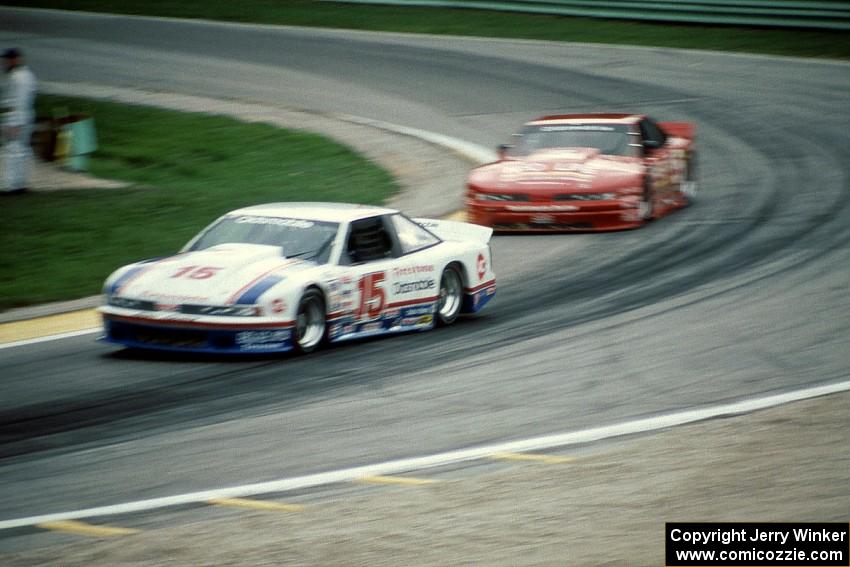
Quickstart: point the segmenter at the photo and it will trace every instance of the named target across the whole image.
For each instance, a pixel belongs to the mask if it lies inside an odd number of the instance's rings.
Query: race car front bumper
[[[172,351],[232,354],[237,353],[250,354],[285,352],[293,349],[293,322],[259,322],[243,323],[195,321],[176,319],[159,319],[109,313],[101,310],[104,332],[100,340],[132,348]]]
[[[636,200],[620,200],[589,202],[574,205],[561,202],[518,203],[486,202],[470,200],[466,201],[468,222],[491,227],[497,231],[597,231],[616,230],[640,227],[643,223],[639,211]]]

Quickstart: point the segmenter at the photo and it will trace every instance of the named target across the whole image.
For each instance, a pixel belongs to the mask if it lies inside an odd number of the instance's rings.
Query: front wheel
[[[444,270],[440,280],[439,303],[437,311],[437,322],[441,325],[449,325],[455,321],[460,313],[463,299],[463,289],[461,276],[456,266],[450,265]]]
[[[314,351],[322,342],[325,336],[326,328],[326,321],[325,304],[322,294],[316,289],[311,288],[306,291],[300,300],[297,313],[295,328],[294,344],[297,350],[302,353],[308,353]]]

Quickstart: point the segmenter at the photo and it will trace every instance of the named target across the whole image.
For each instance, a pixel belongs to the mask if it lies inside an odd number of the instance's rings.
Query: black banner
[[[771,523],[743,522],[739,523],[666,523],[665,538],[665,559],[667,567],[692,567],[715,566],[742,567],[842,567],[850,567],[850,523]]]

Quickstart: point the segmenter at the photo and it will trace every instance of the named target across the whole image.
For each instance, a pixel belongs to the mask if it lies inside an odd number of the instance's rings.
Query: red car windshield
[[[526,126],[516,137],[515,145],[509,150],[508,155],[516,157],[526,156],[543,149],[568,148],[597,148],[604,155],[635,156],[634,148],[630,144],[629,126],[620,124],[540,124]]]

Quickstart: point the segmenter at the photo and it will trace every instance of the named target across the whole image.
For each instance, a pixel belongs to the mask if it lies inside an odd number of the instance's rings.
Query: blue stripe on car
[[[251,305],[255,304],[261,295],[267,291],[272,287],[284,279],[284,276],[276,275],[269,275],[252,286],[238,297],[234,303],[236,304]]]
[[[155,257],[138,262],[134,267],[130,269],[113,283],[107,293],[112,294],[118,291],[126,282],[140,271],[148,267],[147,265],[164,259],[166,257]]]
[[[138,265],[130,269],[117,279],[110,287],[108,291],[109,294],[113,294],[117,292],[126,282],[137,274],[142,270],[146,269],[149,266],[142,264],[144,265]]]

